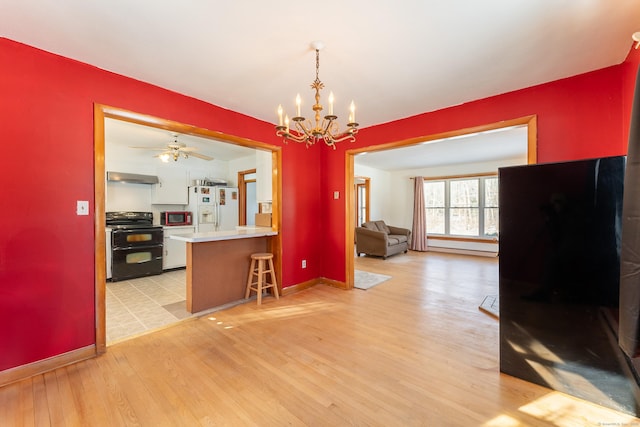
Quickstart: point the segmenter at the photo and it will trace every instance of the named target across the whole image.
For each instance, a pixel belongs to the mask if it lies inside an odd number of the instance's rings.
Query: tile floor
[[[160,275],[115,282],[107,282],[106,288],[106,321],[107,345],[113,344],[118,341],[155,329],[175,323],[193,315],[186,311],[186,271],[183,269],[166,272]]]

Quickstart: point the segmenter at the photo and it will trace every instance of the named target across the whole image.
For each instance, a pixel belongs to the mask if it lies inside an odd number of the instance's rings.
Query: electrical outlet
[[[307,262],[306,260],[302,260],[302,267],[303,269],[307,267]]]

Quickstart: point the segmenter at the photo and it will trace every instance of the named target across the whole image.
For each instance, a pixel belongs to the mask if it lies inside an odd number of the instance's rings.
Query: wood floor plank
[[[32,378],[33,399],[34,405],[34,424],[37,426],[46,426],[51,425],[50,410],[50,403],[47,398],[47,394],[44,375],[39,375]]]
[[[119,417],[117,413],[110,417],[107,408],[100,397],[103,390],[102,386],[93,384],[93,377],[87,373],[87,367],[92,362],[86,361],[77,364],[71,365],[57,371],[59,382],[64,384],[62,388],[66,390],[70,395],[73,408],[65,408],[67,412],[72,412],[74,417],[78,420],[76,425],[83,425],[90,420],[97,425],[106,425],[106,422],[111,418],[118,421]],[[91,399],[87,399],[88,394],[95,397]]]
[[[81,420],[79,408],[77,407],[73,392],[73,387],[70,380],[67,368],[63,368],[55,371],[56,378],[58,389],[59,400],[58,404],[63,412],[64,421],[64,425],[81,425],[82,421]]]
[[[12,406],[9,408],[15,408],[18,418],[16,421],[15,425],[21,427],[30,427],[35,426],[35,412],[34,403],[33,384],[31,379],[27,379],[16,384],[13,384],[8,387],[17,387],[19,391],[18,390],[19,401],[16,406]],[[5,418],[11,420],[13,417]]]
[[[477,308],[486,295],[497,293],[498,273],[496,259],[444,254],[411,252],[383,260],[366,257],[356,259],[355,268],[391,276],[389,280],[368,290],[345,291],[322,284],[276,300],[267,297],[259,308],[253,301],[110,346],[103,356],[0,388],[0,425],[162,426],[166,425],[211,426],[349,426],[591,426],[640,424],[635,418],[499,373],[499,322]]]
[[[50,425],[65,425],[65,419],[63,411],[63,404],[58,385],[56,370],[43,374],[45,387],[44,390],[47,396],[47,403],[50,421]],[[74,412],[72,406],[69,411],[70,413]]]
[[[0,420],[4,420],[13,419],[15,416],[16,421],[26,419],[24,406],[28,405],[33,400],[25,397],[21,393],[23,387],[20,383],[8,385],[3,389],[2,398],[3,402],[0,406]],[[32,416],[32,409],[31,414]]]

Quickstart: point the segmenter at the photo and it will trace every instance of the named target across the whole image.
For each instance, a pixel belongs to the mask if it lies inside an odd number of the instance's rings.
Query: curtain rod
[[[466,174],[446,176],[426,177],[421,177],[425,180],[440,180],[447,179],[470,178],[476,177],[493,176],[498,176],[498,172],[487,172],[483,173],[471,174]],[[416,178],[414,177],[409,177],[410,180],[414,180]]]

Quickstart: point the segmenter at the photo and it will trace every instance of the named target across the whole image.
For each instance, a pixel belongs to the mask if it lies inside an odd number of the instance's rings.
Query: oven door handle
[[[125,251],[134,249],[138,250],[151,249],[160,247],[164,247],[162,243],[153,245],[135,246],[137,245],[123,246],[113,247],[112,250],[115,251]]]
[[[163,231],[162,227],[160,226],[156,226],[158,227],[144,228],[120,229],[113,230],[113,233],[121,234],[129,234],[133,233],[138,234],[142,234],[154,232]]]

